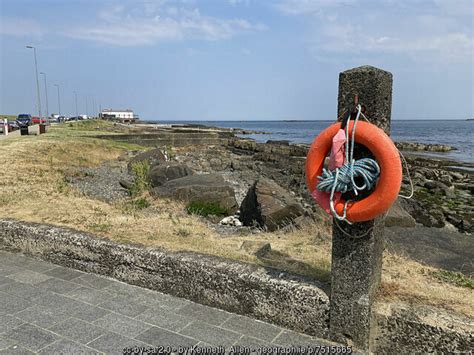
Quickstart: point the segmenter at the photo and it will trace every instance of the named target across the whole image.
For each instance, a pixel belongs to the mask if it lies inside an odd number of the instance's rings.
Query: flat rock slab
[[[133,346],[152,347],[166,344],[173,347],[198,345],[223,346],[227,349],[234,345],[246,345],[286,346],[286,338],[298,339],[295,344],[333,345],[329,342],[293,332],[273,325],[146,289],[130,285],[105,277],[58,266],[18,254],[0,251],[0,268],[10,282],[0,285],[0,297],[2,306],[0,310],[0,352],[43,353],[85,353],[89,354],[110,353],[121,353],[124,348]],[[99,296],[98,288],[103,299],[96,297],[92,303],[82,297],[84,288],[91,294]],[[25,302],[21,295],[27,295],[27,289],[34,296]],[[109,306],[118,302],[123,302],[117,309]],[[59,277],[66,274],[76,276],[66,279]],[[128,315],[123,310],[136,310]],[[37,272],[29,270],[37,264]],[[48,299],[55,299],[54,304],[49,303]]]
[[[392,227],[385,229],[388,250],[394,252],[405,254],[413,259],[435,267],[444,269],[449,271],[460,272],[467,275],[474,275],[474,240],[471,235],[468,235],[457,232],[439,228],[419,227],[414,228]]]

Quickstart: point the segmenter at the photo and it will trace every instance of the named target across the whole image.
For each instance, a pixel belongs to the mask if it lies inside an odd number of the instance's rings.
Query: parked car
[[[8,121],[8,131],[11,132],[19,129],[20,127],[17,121]]]
[[[32,118],[32,124],[43,124],[47,123],[46,119],[42,118],[40,120],[40,118],[36,116]]]
[[[29,126],[32,124],[32,118],[30,114],[19,114],[16,121],[20,127]]]

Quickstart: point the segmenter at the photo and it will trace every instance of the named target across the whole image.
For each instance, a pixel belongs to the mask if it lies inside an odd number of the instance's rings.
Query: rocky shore
[[[156,134],[156,128],[152,129],[153,135],[144,128],[140,128],[140,135],[114,135],[113,139],[139,142],[138,138],[145,135],[147,144],[159,147],[143,153],[131,152],[123,159],[128,161],[128,171],[131,172],[131,164],[145,161],[149,166],[148,178],[153,194],[184,200],[188,203],[221,204],[225,211],[222,215],[236,213],[242,224],[267,230],[273,230],[312,221],[328,223],[328,216],[313,201],[306,188],[304,172],[305,160],[309,146],[304,144],[291,144],[287,141],[271,141],[259,143],[252,139],[237,137],[234,132],[242,134],[242,130],[226,129],[196,125],[173,125],[167,130],[161,127],[162,135]],[[445,145],[399,142],[397,146],[404,152],[413,185],[414,195],[410,200],[401,198],[387,216],[386,223],[395,226],[420,226],[451,229],[464,233],[473,233],[474,188],[472,166],[468,164],[420,155],[415,152],[445,152],[455,148]],[[402,194],[409,195],[411,188],[409,175],[404,171]]]

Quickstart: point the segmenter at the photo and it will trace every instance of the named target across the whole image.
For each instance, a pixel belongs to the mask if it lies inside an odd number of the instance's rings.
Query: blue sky
[[[361,65],[370,64],[392,72],[394,76],[393,119],[462,119],[474,117],[474,62],[473,0],[174,0],[115,1],[109,0],[0,0],[0,113],[36,112],[33,52],[26,45],[37,46],[39,70],[47,73],[50,112],[57,112],[56,83],[61,87],[61,104],[63,113],[75,114],[73,90],[78,93],[79,112],[86,113],[86,96],[91,110],[93,100],[102,107],[131,108],[144,120],[203,120],[334,119],[336,113],[338,72]],[[44,111],[44,87],[41,81],[42,106]]]

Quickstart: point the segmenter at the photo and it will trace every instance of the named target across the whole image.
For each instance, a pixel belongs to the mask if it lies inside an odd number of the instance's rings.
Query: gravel
[[[128,173],[126,162],[116,161],[105,163],[96,168],[85,168],[80,170],[76,176],[70,178],[69,180],[72,185],[88,196],[108,203],[112,203],[117,202],[129,196],[128,191],[120,185],[119,181],[133,181],[133,176]]]

